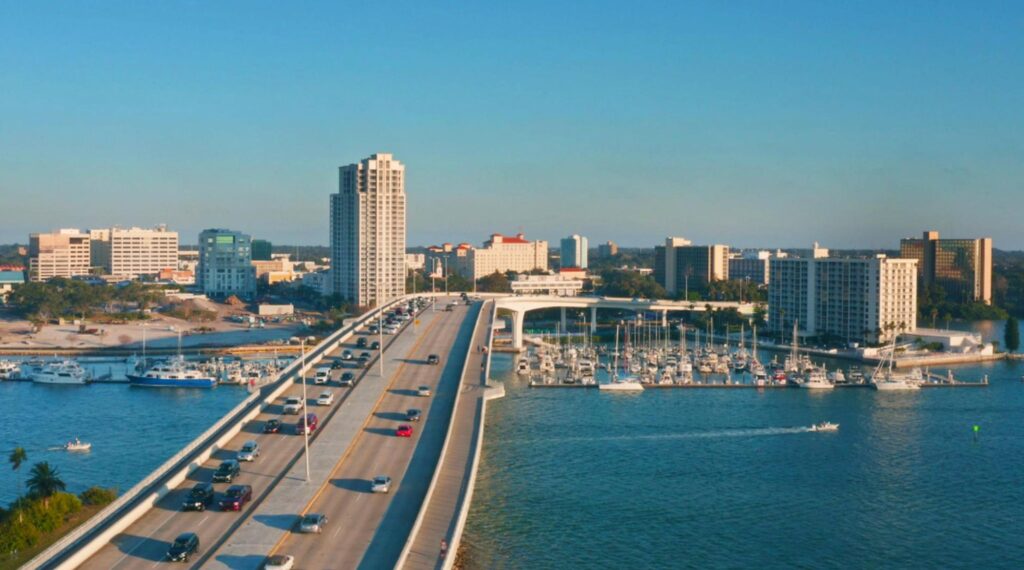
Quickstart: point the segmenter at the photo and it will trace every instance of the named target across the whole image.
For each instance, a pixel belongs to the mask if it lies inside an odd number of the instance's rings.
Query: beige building
[[[655,247],[655,265],[654,272],[655,278],[670,295],[682,292],[706,290],[710,282],[729,279],[729,247],[725,245],[698,246],[683,238],[670,237],[665,240],[665,245]]]
[[[519,233],[515,236],[506,236],[494,233],[482,248],[474,248],[461,245],[453,251],[454,261],[454,268],[450,267],[449,271],[456,271],[466,278],[476,280],[497,272],[504,273],[510,271],[525,273],[537,270],[548,271],[548,244],[545,240],[528,241],[523,234]]]
[[[880,255],[873,258],[803,258],[771,259],[768,304],[768,321],[770,330],[788,337],[795,322],[800,337],[830,337],[850,342],[868,341],[886,342],[896,335],[916,330],[917,308],[917,260],[890,258]]]
[[[106,274],[131,279],[143,276],[158,275],[162,270],[178,268],[178,255],[179,237],[177,232],[167,230],[166,226],[159,226],[152,229],[134,227],[128,228],[90,229],[91,264],[95,267],[101,268]]]
[[[29,248],[29,275],[31,281],[45,281],[55,277],[67,278],[89,274],[90,266],[90,235],[75,229],[61,229],[54,232],[31,234]]]
[[[404,165],[390,154],[377,153],[355,164],[339,167],[339,191],[331,196],[331,291],[358,305],[379,305],[405,292],[406,267],[406,202]]]

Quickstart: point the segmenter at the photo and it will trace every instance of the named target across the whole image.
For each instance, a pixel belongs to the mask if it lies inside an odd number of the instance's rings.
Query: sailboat
[[[611,378],[610,382],[599,384],[599,390],[618,392],[635,392],[644,390],[643,385],[634,377],[628,376],[621,379],[618,376],[618,351],[619,328],[617,325],[616,331],[615,356],[611,374]]]
[[[919,369],[915,369],[912,373],[908,374],[899,373],[895,371],[895,359],[896,335],[894,335],[891,347],[885,358],[881,360],[871,376],[870,383],[873,388],[880,391],[911,391],[920,389],[921,374]]]

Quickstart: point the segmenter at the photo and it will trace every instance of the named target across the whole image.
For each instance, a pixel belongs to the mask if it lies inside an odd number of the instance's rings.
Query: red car
[[[406,424],[402,424],[396,429],[395,435],[399,437],[411,437],[413,433],[413,429],[411,425]]]
[[[240,511],[244,506],[244,504],[252,498],[252,487],[249,485],[232,485],[227,490],[224,497],[220,503],[221,509],[225,511]]]
[[[305,418],[298,421],[295,426],[295,433],[298,435],[304,435],[307,424],[311,435],[318,427],[318,417],[314,414],[310,413],[305,416]]]

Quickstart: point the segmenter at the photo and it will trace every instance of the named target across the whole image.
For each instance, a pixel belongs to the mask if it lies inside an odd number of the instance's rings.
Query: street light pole
[[[301,341],[301,355],[300,374],[302,379],[303,399],[303,404],[301,409],[304,440],[306,479],[307,483],[311,481],[310,468],[309,431],[310,428],[308,420],[308,405],[306,387],[306,369],[305,337]]]

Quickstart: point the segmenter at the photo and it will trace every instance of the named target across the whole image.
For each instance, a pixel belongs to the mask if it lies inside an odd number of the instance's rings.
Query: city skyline
[[[24,242],[28,233],[66,227],[167,224],[189,237],[209,226],[231,226],[281,244],[328,244],[326,212],[337,166],[378,151],[401,156],[409,169],[409,243],[426,245],[452,239],[478,243],[492,232],[525,233],[555,243],[570,231],[629,247],[648,246],[671,234],[742,247],[799,247],[816,240],[836,248],[879,248],[931,227],[947,235],[991,236],[999,249],[1024,249],[1016,215],[1024,204],[1024,168],[1017,159],[1024,144],[1024,119],[1016,109],[1024,88],[1020,7],[937,7],[931,4],[788,5],[780,9],[704,4],[637,7],[626,15],[613,3],[594,3],[571,27],[537,16],[542,5],[438,11],[414,4],[396,6],[384,31],[358,27],[338,35],[336,23],[348,20],[343,8],[326,5],[303,14],[288,14],[271,5],[246,5],[244,20],[230,3],[194,11],[165,6],[68,6],[57,12],[33,4],[0,8],[0,56],[6,67],[0,82],[0,194],[16,218],[4,220],[0,242]],[[461,218],[457,228],[437,227],[454,214]]]

